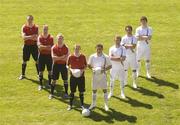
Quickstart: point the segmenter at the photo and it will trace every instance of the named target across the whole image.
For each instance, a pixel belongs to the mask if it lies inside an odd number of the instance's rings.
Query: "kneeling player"
[[[51,51],[51,47],[52,47],[54,43],[53,42],[53,36],[51,36],[48,32],[48,26],[46,25],[43,26],[43,31],[41,35],[39,35],[38,40],[39,56],[38,58],[39,62],[39,80],[40,84],[38,89],[41,90],[43,86],[42,82],[43,78],[43,73],[45,69],[45,66],[47,66],[48,74],[48,85],[50,86],[51,81],[51,77],[52,73],[51,75],[52,62]]]
[[[80,49],[81,49],[80,45],[75,45],[74,50],[74,54],[70,55],[68,59],[67,63],[70,69],[70,91],[71,89],[70,97],[70,101],[69,106],[67,110],[71,110],[72,108],[74,96],[75,91],[76,93],[76,89],[78,86],[80,100],[81,104],[81,108],[84,109],[84,100],[85,84],[85,80],[84,71],[87,66],[86,57],[82,54],[80,53]]]
[[[108,107],[108,99],[107,84],[107,80],[106,71],[110,69],[111,69],[112,66],[109,58],[107,55],[103,54],[103,45],[101,44],[97,44],[96,47],[96,53],[91,55],[88,62],[88,67],[93,70],[92,87],[92,103],[90,107],[89,108],[89,109],[93,109],[96,105],[96,97],[97,89],[102,89],[104,93],[105,108],[106,112],[109,108]]]
[[[133,87],[136,88],[137,88],[136,80],[137,76],[136,71],[137,67],[136,56],[136,49],[135,51],[137,41],[136,37],[132,35],[132,26],[129,25],[125,27],[125,30],[127,34],[124,36],[123,37],[121,43],[121,45],[125,46],[126,50],[126,54],[125,67],[124,65],[125,71],[125,85],[127,84],[128,72],[128,68],[131,67],[132,73],[133,83]]]
[[[124,61],[126,57],[126,51],[124,47],[120,45],[121,40],[121,36],[116,35],[114,41],[115,41],[115,45],[112,46],[109,50],[109,54],[112,65],[112,69],[110,71],[110,92],[108,96],[108,98],[112,98],[111,97],[113,94],[114,82],[116,79],[120,81],[121,97],[124,98],[125,98],[124,89],[124,74],[125,76],[124,67]]]
[[[60,72],[61,74],[62,80],[64,81],[64,85],[65,91],[64,97],[67,98],[68,96],[68,70],[66,66],[67,59],[69,55],[69,51],[68,47],[64,44],[64,38],[62,34],[58,34],[57,37],[58,43],[52,47],[51,52],[53,62],[52,71],[52,75],[51,90],[51,94],[49,95],[49,99],[52,99],[54,92],[56,82],[59,78]]]

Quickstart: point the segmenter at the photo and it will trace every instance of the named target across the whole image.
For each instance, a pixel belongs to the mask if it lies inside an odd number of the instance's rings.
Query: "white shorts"
[[[127,55],[125,60],[124,63],[124,69],[127,70],[128,70],[129,66],[132,70],[136,70],[137,69],[137,65],[136,54],[134,53],[131,55]]]
[[[151,56],[150,48],[149,44],[138,44],[137,47],[137,60],[145,59],[146,60],[150,60],[150,54]]]
[[[113,81],[117,80],[122,81],[124,81],[125,77],[125,73],[124,68],[120,68],[118,69],[111,69],[110,72],[110,80]]]
[[[102,73],[103,74],[97,74],[99,75],[93,74],[92,83],[92,88],[93,90],[102,89],[107,89],[107,79],[106,74]]]

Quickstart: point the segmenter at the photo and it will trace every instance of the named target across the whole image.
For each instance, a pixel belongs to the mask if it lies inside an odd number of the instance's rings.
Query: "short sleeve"
[[[133,44],[137,44],[137,39],[134,35],[133,40]]]
[[[109,56],[113,55],[112,54],[112,48],[113,47],[109,48]]]
[[[148,27],[148,36],[152,36],[152,34],[153,32],[151,27]]]
[[[123,37],[121,41],[120,45],[124,46],[125,44],[125,38]]]
[[[111,63],[110,58],[109,56],[106,56],[106,67],[112,65]]]
[[[86,58],[87,57],[83,56],[84,62],[85,67],[87,64]]]
[[[135,34],[136,37],[140,36],[139,29],[140,28],[137,28]]]

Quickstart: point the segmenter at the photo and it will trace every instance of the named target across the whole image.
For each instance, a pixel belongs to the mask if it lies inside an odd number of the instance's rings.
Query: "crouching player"
[[[69,106],[67,110],[71,110],[72,108],[74,97],[74,93],[76,92],[76,88],[78,87],[81,106],[82,110],[84,109],[84,100],[85,84],[85,80],[84,71],[87,66],[86,57],[82,54],[80,53],[80,49],[81,49],[80,45],[75,45],[74,50],[74,54],[70,55],[68,59],[67,63],[70,69],[70,92],[71,90],[70,97],[70,101]]]
[[[112,66],[110,60],[108,56],[103,53],[103,45],[101,44],[97,44],[96,47],[96,53],[91,55],[88,62],[88,66],[91,70],[92,68],[93,73],[92,82],[92,103],[90,107],[89,108],[89,109],[93,109],[96,105],[96,97],[97,89],[102,89],[104,93],[105,109],[107,112],[109,108],[108,107],[108,99],[107,84],[107,80],[106,71],[110,69],[111,69]]]
[[[114,40],[115,44],[115,45],[112,46],[109,50],[109,54],[112,65],[112,69],[110,71],[110,92],[108,96],[108,98],[112,98],[111,97],[113,94],[114,84],[115,80],[119,80],[120,82],[121,97],[124,98],[125,98],[124,89],[124,78],[125,74],[124,69],[124,61],[126,57],[126,52],[125,47],[121,46],[120,44],[121,40],[121,36],[116,35]]]
[[[51,36],[48,32],[48,27],[47,25],[43,25],[43,31],[41,35],[39,35],[38,40],[39,56],[38,55],[39,65],[39,80],[40,84],[38,88],[38,90],[41,90],[43,86],[42,79],[43,81],[43,73],[45,69],[45,66],[47,66],[48,76],[48,85],[49,87],[51,82],[51,78],[52,72],[51,74],[52,62],[51,51],[51,47],[52,47],[54,43],[53,42],[53,36]]]

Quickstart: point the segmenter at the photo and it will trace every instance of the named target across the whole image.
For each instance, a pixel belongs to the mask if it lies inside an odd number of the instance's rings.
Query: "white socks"
[[[96,103],[96,99],[97,97],[96,93],[92,93],[92,103],[95,107]]]
[[[127,85],[128,73],[127,69],[125,72],[124,83],[124,85]]]
[[[108,93],[106,93],[108,92],[104,93],[104,101],[107,106],[108,102]]]
[[[140,72],[141,62],[138,61],[137,64],[137,78],[140,74]]]
[[[114,81],[112,80],[110,80],[110,94],[113,94],[114,85]]]

